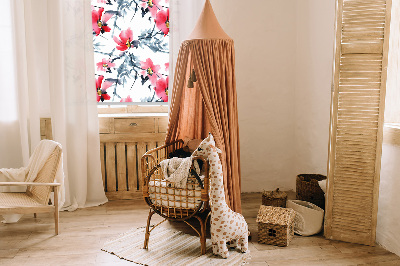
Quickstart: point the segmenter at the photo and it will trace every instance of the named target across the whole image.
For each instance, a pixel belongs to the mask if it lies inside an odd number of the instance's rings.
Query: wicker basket
[[[258,214],[257,218],[258,228],[258,242],[260,243],[274,245],[284,247],[288,246],[293,237],[294,233],[294,221],[296,214],[294,210],[290,209],[282,208],[278,207],[268,206],[261,205]]]
[[[322,190],[317,182],[326,179],[326,176],[318,174],[301,174],[297,175],[296,182],[296,199],[299,200],[310,202],[314,204],[323,209],[325,209],[325,198],[323,190]]]
[[[262,205],[280,207],[284,208],[286,207],[287,195],[285,192],[279,191],[279,188],[278,188],[274,191],[264,191],[264,193],[262,195]]]

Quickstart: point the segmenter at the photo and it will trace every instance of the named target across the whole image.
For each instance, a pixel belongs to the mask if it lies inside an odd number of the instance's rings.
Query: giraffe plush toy
[[[216,147],[213,137],[210,132],[208,137],[202,141],[198,148],[193,152],[193,156],[202,156],[208,159],[210,167],[210,192],[211,214],[211,235],[213,254],[221,256],[226,259],[229,255],[227,243],[231,241],[237,244],[242,252],[247,252],[248,248],[248,226],[243,216],[242,215],[231,210],[226,203],[224,190],[222,166],[218,154],[222,151]]]

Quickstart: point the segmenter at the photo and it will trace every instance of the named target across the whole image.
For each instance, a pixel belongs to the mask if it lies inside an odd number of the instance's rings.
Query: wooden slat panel
[[[106,143],[106,163],[107,183],[107,191],[110,192],[116,191],[117,188],[116,181],[115,154],[115,143]]]
[[[151,150],[155,148],[156,148],[156,143],[154,142],[149,142],[147,145],[147,151]]]
[[[130,191],[134,191],[138,190],[138,184],[137,180],[138,176],[137,171],[137,165],[136,148],[136,144],[134,143],[127,143],[127,158],[128,178],[128,190]]]
[[[119,192],[119,191],[117,192],[106,192],[106,197],[107,195],[108,200],[112,201],[113,200],[123,200],[138,199],[142,199],[143,197],[142,192],[140,191],[125,191]]]
[[[327,200],[325,234],[327,238],[364,244],[373,245],[375,241],[377,201],[379,182],[380,162],[386,77],[388,38],[388,27],[390,20],[391,0],[338,0],[337,5],[336,38],[334,80],[332,98]]]
[[[100,143],[100,153],[101,169],[103,184],[103,186],[106,190],[106,181],[105,164],[105,155],[104,148],[105,150],[105,145],[104,143]]]
[[[117,165],[117,174],[118,186],[117,190],[120,191],[127,191],[127,176],[126,169],[127,165],[126,164],[125,143],[116,143],[116,149],[117,155],[116,159]]]
[[[166,158],[165,149],[162,149],[158,151],[157,154],[158,161],[162,161],[163,160],[168,158]],[[157,142],[157,147],[159,147],[165,145],[165,142],[161,141],[159,142]]]
[[[346,43],[342,45],[342,53],[345,54],[363,53],[370,54],[374,53],[379,54],[383,53],[382,52],[383,46],[383,42],[365,43],[360,43]]]
[[[165,133],[157,133],[159,130],[159,121],[167,121],[167,116],[156,116],[152,117],[127,118],[123,117],[102,117],[103,129],[100,135],[100,141],[107,151],[102,153],[102,163],[104,166],[103,181],[106,185],[107,196],[111,199],[117,199],[120,192],[120,199],[124,199],[128,198],[141,190],[140,184],[141,174],[141,156],[149,149],[153,149],[162,144],[165,139]],[[132,132],[131,127],[137,129],[138,133]],[[137,126],[130,126],[130,124],[137,122]],[[155,154],[157,160],[162,155]],[[139,130],[140,127],[145,130]],[[114,146],[114,152],[112,149]]]
[[[142,171],[141,160],[142,156],[146,153],[146,144],[142,142],[137,144],[137,152],[138,170],[138,184],[140,191],[141,189],[141,185]]]

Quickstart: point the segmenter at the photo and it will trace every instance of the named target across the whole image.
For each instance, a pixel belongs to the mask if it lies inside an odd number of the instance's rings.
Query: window
[[[97,101],[109,103],[122,102],[168,102],[169,44],[169,9],[168,0],[92,0],[92,19]]]

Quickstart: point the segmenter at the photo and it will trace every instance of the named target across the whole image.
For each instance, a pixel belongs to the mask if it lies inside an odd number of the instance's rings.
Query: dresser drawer
[[[158,131],[159,133],[163,133],[167,132],[168,122],[168,117],[159,117],[161,118],[156,118],[158,121]]]
[[[155,131],[155,118],[147,117],[145,118],[114,118],[114,131],[116,134],[119,133],[154,133]]]
[[[100,117],[99,120],[99,133],[102,134],[107,134],[114,133],[113,124],[113,118],[104,117]]]

